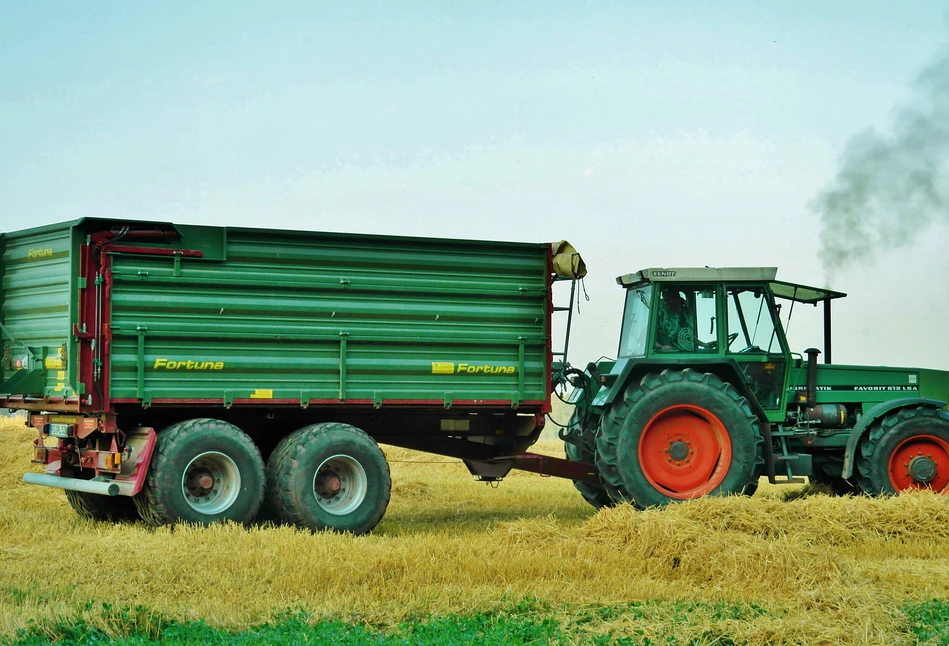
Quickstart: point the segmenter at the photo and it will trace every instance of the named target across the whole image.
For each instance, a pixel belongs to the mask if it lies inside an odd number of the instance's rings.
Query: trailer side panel
[[[263,404],[358,404],[521,405],[544,406],[549,388],[549,251],[546,245],[227,229],[223,259],[127,253],[111,254],[111,394],[113,402],[139,401],[148,405],[207,402],[228,405]]]

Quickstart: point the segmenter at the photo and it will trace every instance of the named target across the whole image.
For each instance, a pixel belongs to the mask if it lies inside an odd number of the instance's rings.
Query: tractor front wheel
[[[911,490],[929,490],[942,494],[949,494],[949,411],[928,406],[919,406],[914,408],[904,408],[889,414],[872,425],[869,432],[862,440],[857,464],[858,480],[861,490],[871,495],[895,494]]]
[[[597,445],[600,458],[597,463],[602,478],[621,495],[641,507],[660,506],[673,502],[711,495],[741,494],[751,495],[757,487],[763,461],[760,423],[746,401],[733,386],[714,375],[687,369],[679,371],[668,369],[659,374],[648,374],[637,384],[632,384],[604,417]]]

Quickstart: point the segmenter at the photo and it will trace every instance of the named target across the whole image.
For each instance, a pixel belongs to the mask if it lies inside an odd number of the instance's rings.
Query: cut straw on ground
[[[168,619],[205,622],[234,630],[260,624],[287,610],[304,612],[313,619],[339,619],[387,629],[405,621],[433,616],[503,612],[529,601],[532,615],[552,618],[585,639],[598,634],[629,635],[678,642],[764,644],[910,643],[903,610],[907,605],[949,597],[949,499],[925,494],[880,499],[809,496],[783,503],[780,488],[763,484],[754,498],[709,498],[640,513],[625,505],[595,513],[567,481],[515,472],[495,489],[473,480],[461,462],[389,447],[394,486],[389,512],[371,536],[314,534],[285,527],[227,525],[152,529],[140,523],[108,524],[81,519],[70,510],[61,491],[23,484],[22,473],[31,469],[29,445],[34,432],[8,422],[0,428],[0,635],[9,636],[29,623],[79,616],[101,624],[101,603],[142,606]],[[559,456],[563,444],[543,439],[540,449]]]

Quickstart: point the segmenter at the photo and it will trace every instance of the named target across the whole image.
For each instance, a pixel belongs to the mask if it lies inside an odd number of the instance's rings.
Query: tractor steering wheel
[[[735,333],[730,333],[727,337],[727,347],[731,347],[730,346],[738,336],[738,332],[733,332]],[[709,342],[706,346],[707,349],[714,350],[718,350],[718,344],[717,340]]]

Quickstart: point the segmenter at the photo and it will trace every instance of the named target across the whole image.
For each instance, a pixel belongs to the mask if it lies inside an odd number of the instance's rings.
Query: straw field
[[[625,506],[594,513],[567,481],[517,473],[495,488],[474,481],[459,461],[388,447],[395,489],[386,518],[370,536],[315,534],[275,526],[151,529],[139,523],[107,524],[80,519],[67,506],[63,492],[22,484],[32,432],[8,421],[0,425],[0,641],[28,643],[101,637],[212,643],[451,643],[794,644],[949,644],[949,500],[923,494],[888,499],[838,498],[814,495],[783,502],[784,487],[762,486],[755,498],[706,499],[639,513]],[[561,448],[555,440],[542,440],[543,450],[559,456]]]

